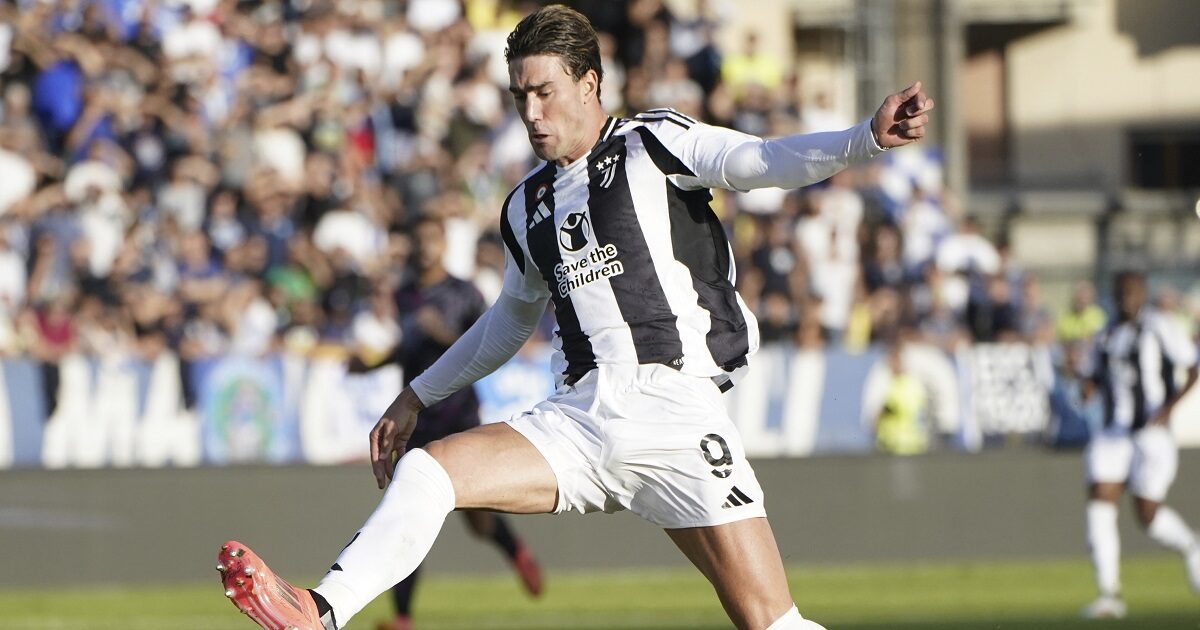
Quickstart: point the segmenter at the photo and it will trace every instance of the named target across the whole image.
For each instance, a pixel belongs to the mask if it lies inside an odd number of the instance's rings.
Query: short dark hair
[[[1114,285],[1119,288],[1129,283],[1136,283],[1144,285],[1146,281],[1145,273],[1138,269],[1125,268],[1118,271],[1114,277]]]
[[[542,8],[522,19],[508,36],[504,55],[507,63],[522,57],[540,55],[551,55],[559,57],[575,81],[579,81],[590,69],[596,72],[598,82],[597,93],[599,98],[599,83],[603,78],[603,71],[596,32],[587,17],[575,10],[560,4],[554,4]]]

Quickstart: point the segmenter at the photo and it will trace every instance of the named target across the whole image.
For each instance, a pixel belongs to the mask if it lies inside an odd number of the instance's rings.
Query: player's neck
[[[1123,312],[1119,313],[1118,321],[1122,323],[1130,323],[1135,322],[1140,319],[1146,307],[1141,307],[1135,312],[1131,313]]]
[[[568,166],[588,154],[599,140],[608,119],[607,113],[598,105],[590,109],[584,126],[588,133],[582,135],[577,146],[562,157],[554,161],[559,166]]]
[[[421,271],[418,277],[418,282],[421,287],[428,287],[434,285],[446,279],[448,273],[441,265],[435,265]]]

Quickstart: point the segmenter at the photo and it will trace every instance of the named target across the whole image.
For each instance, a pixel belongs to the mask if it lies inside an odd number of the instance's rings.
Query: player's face
[[[1126,320],[1135,318],[1146,302],[1146,292],[1144,280],[1137,276],[1123,276],[1118,280],[1116,288],[1116,297],[1121,317]]]
[[[425,221],[417,225],[414,236],[417,244],[416,261],[419,268],[423,270],[430,269],[441,265],[445,249],[445,237],[442,227],[431,221]]]
[[[509,63],[510,87],[518,113],[526,127],[533,150],[540,159],[566,164],[588,152],[595,140],[586,138],[587,132],[592,131],[587,123],[587,107],[596,97],[596,74],[590,71],[577,81],[569,74],[563,61],[555,55],[535,55],[514,59]]]

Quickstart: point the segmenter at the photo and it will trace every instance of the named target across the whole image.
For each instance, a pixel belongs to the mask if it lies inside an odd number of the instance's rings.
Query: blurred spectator
[[[66,355],[76,349],[76,329],[70,309],[72,296],[65,294],[53,300],[39,305],[23,316],[21,335],[24,337],[31,357],[40,363],[41,367],[45,399],[47,403],[47,411],[52,414],[57,404],[59,381],[59,373],[58,364]]]
[[[988,276],[985,282],[985,290],[972,295],[967,305],[966,314],[967,326],[975,341],[984,342],[1011,342],[1019,339],[1020,325],[1019,313],[1008,283],[1001,275]]]
[[[1089,339],[1105,327],[1107,320],[1107,315],[1095,302],[1095,289],[1091,283],[1085,281],[1077,284],[1073,290],[1068,310],[1061,314],[1058,318],[1056,326],[1059,342],[1068,343]]]
[[[1091,435],[1102,427],[1104,420],[1104,403],[1094,381],[1087,375],[1085,355],[1088,351],[1088,345],[1074,342],[1064,349],[1064,363],[1056,375],[1050,397],[1051,423],[1047,433],[1049,442],[1057,448],[1080,448],[1086,445]]]
[[[670,24],[669,37],[670,51],[673,57],[686,64],[687,74],[706,94],[711,93],[721,79],[721,55],[715,44],[714,33],[719,29],[719,18],[713,10],[708,0],[696,0],[693,16],[685,18],[674,15]]]
[[[875,229],[869,248],[869,257],[864,267],[864,279],[866,290],[871,293],[882,289],[901,290],[906,282],[906,272],[900,257],[901,247],[900,235],[892,224],[882,224]]]
[[[4,177],[0,179],[0,215],[6,212],[17,202],[26,198],[34,192],[37,180],[37,174],[29,160],[18,152],[10,151],[6,145],[11,144],[9,133],[6,129],[0,137],[0,172],[4,172]]]
[[[1054,341],[1054,317],[1044,302],[1040,282],[1032,276],[1026,276],[1021,285],[1021,297],[1019,305],[1019,332],[1024,340],[1031,343],[1035,343],[1044,341],[1048,343]]]
[[[750,85],[755,85],[772,92],[779,87],[783,78],[782,66],[776,57],[761,50],[759,46],[759,35],[751,30],[744,37],[742,49],[725,57],[721,67],[722,78],[738,96]]]
[[[6,322],[13,322],[25,301],[26,293],[26,259],[10,245],[10,235],[0,230],[0,316]]]
[[[704,99],[702,87],[688,76],[688,70],[684,61],[675,59],[667,63],[663,78],[652,85],[647,94],[647,104],[653,107],[670,107],[690,116],[701,116]]]
[[[885,358],[888,372],[881,405],[874,421],[876,445],[881,452],[897,455],[917,455],[929,450],[929,430],[927,426],[927,396],[924,384],[906,368],[904,361],[904,343],[892,343]]]
[[[788,230],[789,220],[785,217],[776,217],[763,222],[762,241],[750,254],[748,267],[746,271],[747,298],[753,303],[759,298],[765,298],[772,294],[778,294],[789,300],[799,297],[807,286],[804,275],[807,268]]]
[[[822,90],[817,92],[811,104],[804,107],[801,112],[801,123],[802,131],[807,133],[827,131],[839,131],[853,126],[854,122],[847,116],[835,108],[832,98],[828,91]]]
[[[808,271],[808,280],[814,292],[822,298],[820,320],[827,339],[838,340],[846,327],[855,298],[860,273],[859,264],[858,226],[862,215],[862,201],[854,191],[846,187],[848,175],[838,174],[826,190],[813,194],[812,199],[796,226],[795,238],[804,253]]]
[[[934,260],[940,241],[950,232],[950,224],[941,206],[919,188],[914,187],[911,198],[898,221],[902,228],[904,236],[904,258],[906,266],[911,272],[919,273],[922,268]]]
[[[1182,294],[1174,287],[1167,285],[1160,288],[1157,294],[1154,305],[1163,315],[1174,321],[1175,325],[1186,334],[1187,338],[1195,339],[1197,330],[1197,321],[1185,310]]]
[[[936,261],[938,268],[944,272],[965,274],[972,277],[987,276],[1001,273],[1001,259],[996,247],[985,237],[981,234],[978,223],[972,217],[966,217],[961,222],[956,232],[948,235],[938,243],[936,251]]]

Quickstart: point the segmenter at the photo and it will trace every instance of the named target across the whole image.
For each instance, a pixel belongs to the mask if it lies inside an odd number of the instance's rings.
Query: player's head
[[[1114,297],[1120,319],[1129,320],[1135,318],[1147,301],[1147,293],[1144,275],[1134,271],[1124,271],[1117,274],[1114,285]]]
[[[600,84],[603,73],[597,36],[590,22],[581,13],[561,5],[551,5],[537,11],[523,19],[508,36],[505,57],[509,69],[510,89],[536,155],[542,159],[552,161],[579,157],[595,143],[595,117],[603,119],[604,112],[600,104]]]
[[[440,218],[426,215],[416,220],[412,225],[411,233],[415,251],[412,261],[418,271],[423,271],[442,266],[446,247],[445,228],[443,222]]]

